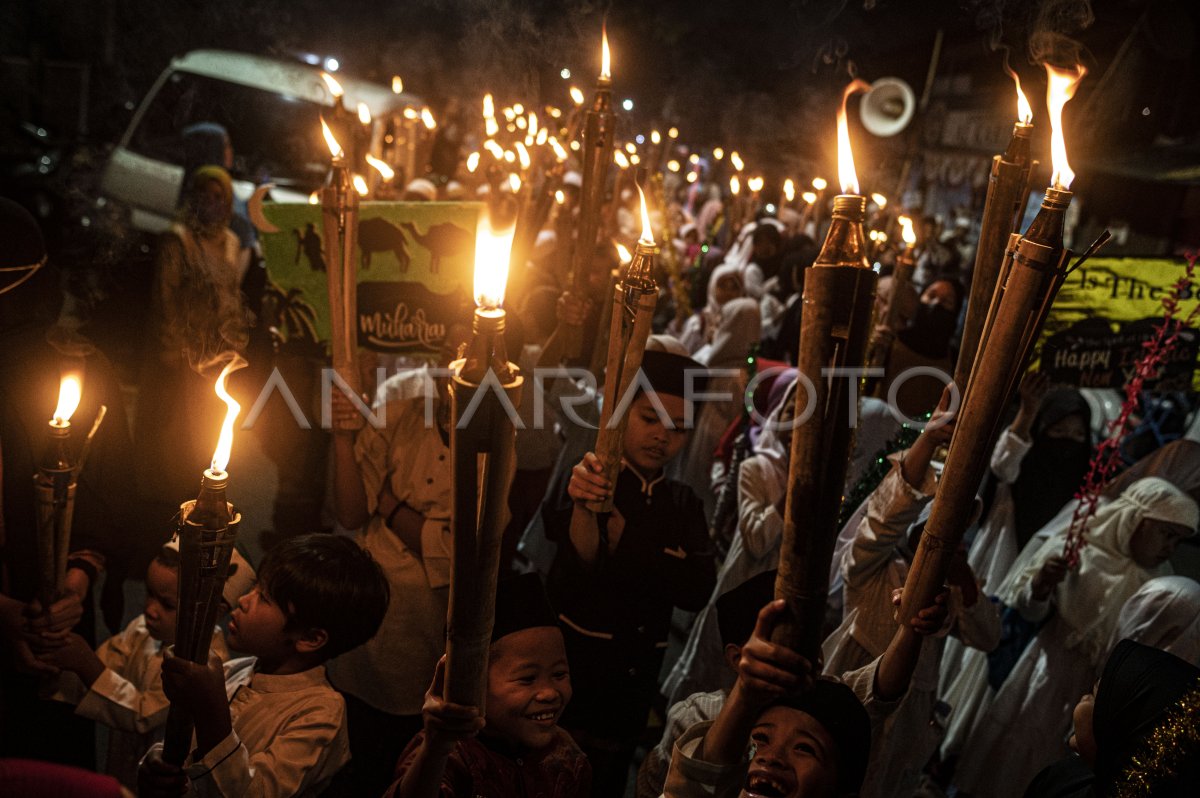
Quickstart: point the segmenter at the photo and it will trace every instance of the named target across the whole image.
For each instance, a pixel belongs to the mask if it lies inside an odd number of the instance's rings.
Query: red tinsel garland
[[[1101,491],[1115,473],[1119,459],[1119,444],[1127,430],[1128,419],[1138,408],[1143,385],[1147,379],[1156,377],[1177,344],[1181,330],[1200,319],[1200,304],[1182,320],[1177,319],[1180,301],[1187,292],[1191,296],[1198,254],[1189,255],[1185,273],[1174,285],[1170,294],[1162,299],[1164,318],[1156,328],[1151,338],[1142,344],[1145,351],[1136,364],[1134,374],[1125,387],[1125,396],[1119,416],[1108,424],[1105,438],[1099,445],[1090,463],[1088,472],[1075,497],[1079,502],[1075,510],[1067,536],[1063,554],[1072,569],[1078,564],[1080,550],[1086,545],[1086,527],[1097,508]]]

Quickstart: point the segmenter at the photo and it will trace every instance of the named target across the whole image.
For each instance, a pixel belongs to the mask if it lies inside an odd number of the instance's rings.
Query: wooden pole
[[[1071,197],[1069,192],[1049,189],[1040,214],[1024,236],[1012,234],[986,320],[975,364],[971,373],[931,513],[906,580],[900,617],[906,623],[921,609],[930,605],[942,588],[951,561],[966,530],[974,508],[976,493],[987,467],[1002,414],[1028,361],[1032,347],[1065,275],[1064,264],[1069,253],[1062,246],[1062,219]]]
[[[344,158],[334,158],[332,184],[321,191],[321,201],[324,237],[322,242],[325,261],[330,315],[332,361],[335,372],[350,388],[356,397],[362,392],[357,363],[357,264],[354,257],[357,236],[358,200]],[[346,420],[347,428],[352,430],[353,420]]]
[[[838,519],[853,436],[849,406],[857,400],[857,387],[866,354],[877,278],[867,261],[862,224],[866,199],[855,195],[840,195],[835,200],[833,221],[820,255],[806,276],[797,368],[800,383],[795,394],[797,427],[792,435],[783,538],[774,594],[788,605],[771,638],[817,663],[820,652],[830,564],[839,528]],[[825,371],[830,368],[845,370],[832,375]]]

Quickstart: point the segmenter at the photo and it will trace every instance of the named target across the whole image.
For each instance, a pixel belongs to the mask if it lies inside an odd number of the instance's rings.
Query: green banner
[[[1122,388],[1134,372],[1135,365],[1164,316],[1162,300],[1171,295],[1175,283],[1187,273],[1184,259],[1146,258],[1093,258],[1067,276],[1048,317],[1040,343],[1040,368],[1048,372],[1054,382],[1089,388]],[[1200,384],[1196,368],[1200,339],[1196,329],[1184,329],[1170,358],[1157,378],[1147,380],[1146,387],[1151,390],[1199,390]],[[1200,302],[1195,283],[1181,300],[1177,318],[1185,318]]]
[[[475,231],[481,206],[477,203],[415,203],[365,202],[360,205],[356,253],[358,287],[356,328],[360,347],[383,353],[423,355],[438,352],[450,323],[468,318],[471,306]],[[262,207],[267,221],[279,230],[261,235],[268,276],[264,310],[292,350],[327,351],[329,332],[328,290],[322,248],[323,229],[319,205],[266,203]]]

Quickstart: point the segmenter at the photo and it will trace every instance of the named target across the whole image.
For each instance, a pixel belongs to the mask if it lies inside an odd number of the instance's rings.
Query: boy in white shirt
[[[309,534],[280,543],[262,560],[257,587],[239,601],[228,628],[229,646],[252,656],[222,664],[212,657],[207,667],[169,656],[162,666],[167,698],[189,709],[195,723],[195,746],[181,770],[161,760],[161,745],[153,746],[139,770],[139,796],[177,795],[190,787],[191,794],[235,797],[317,795],[349,758],[344,699],[326,680],[325,661],[364,643],[377,632],[388,603],[388,584],[378,563],[351,539],[325,534]]]

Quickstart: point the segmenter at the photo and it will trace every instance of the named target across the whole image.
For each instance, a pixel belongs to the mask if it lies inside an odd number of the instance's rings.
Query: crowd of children
[[[330,483],[337,531],[281,530],[254,568],[237,554],[205,665],[172,655],[180,576],[178,547],[169,542],[144,557],[145,607],[122,631],[95,645],[92,591],[101,572],[120,581],[116,563],[138,561],[121,548],[125,508],[110,508],[108,489],[130,451],[118,394],[106,394],[118,419],[80,477],[79,511],[65,597],[49,608],[34,599],[35,579],[16,570],[32,557],[33,429],[21,391],[47,382],[63,345],[45,337],[48,320],[6,315],[0,356],[0,437],[4,479],[5,580],[0,600],[6,670],[0,774],[27,795],[70,794],[70,786],[96,794],[255,796],[542,796],[546,798],[742,796],[777,798],[940,795],[987,796],[1110,794],[1119,786],[1153,784],[1147,795],[1181,795],[1196,769],[1200,644],[1195,581],[1168,575],[1171,555],[1199,526],[1200,445],[1179,439],[1133,466],[1106,487],[1077,565],[1062,557],[1067,523],[1092,445],[1090,409],[1077,391],[1054,391],[1036,374],[1021,386],[1019,412],[997,442],[976,518],[938,597],[905,625],[896,612],[953,431],[952,391],[914,389],[897,398],[905,415],[930,417],[908,446],[881,448],[864,432],[855,457],[883,468],[856,470],[846,488],[872,479],[840,536],[822,654],[813,662],[771,639],[784,605],[774,599],[794,421],[804,377],[789,368],[805,269],[814,255],[810,236],[768,217],[732,230],[712,215],[679,243],[692,286],[707,286],[707,303],[659,326],[677,332],[652,335],[641,365],[643,382],[628,405],[619,471],[608,479],[593,449],[600,394],[565,376],[529,384],[562,410],[549,433],[523,434],[501,570],[482,706],[454,704],[444,698],[447,614],[452,560],[450,417],[447,381],[426,372],[400,374],[375,387],[374,408],[386,424],[368,424],[348,398],[334,393]],[[931,256],[905,328],[879,332],[909,364],[951,368],[964,290]],[[588,323],[594,303],[540,284],[531,291],[525,365],[562,365],[561,328]],[[4,205],[5,266],[40,260],[33,221]],[[94,769],[69,736],[107,726],[106,782],[34,762],[41,759]],[[164,759],[163,730],[172,706],[191,717],[195,733],[182,763]],[[760,347],[782,359],[757,363],[774,378],[752,414],[745,406],[746,363]],[[470,330],[456,324],[444,340],[441,366],[455,356]],[[542,279],[545,265],[532,262],[522,281]],[[727,397],[698,406],[691,397],[704,392]],[[611,499],[612,511],[595,513],[589,505]]]

